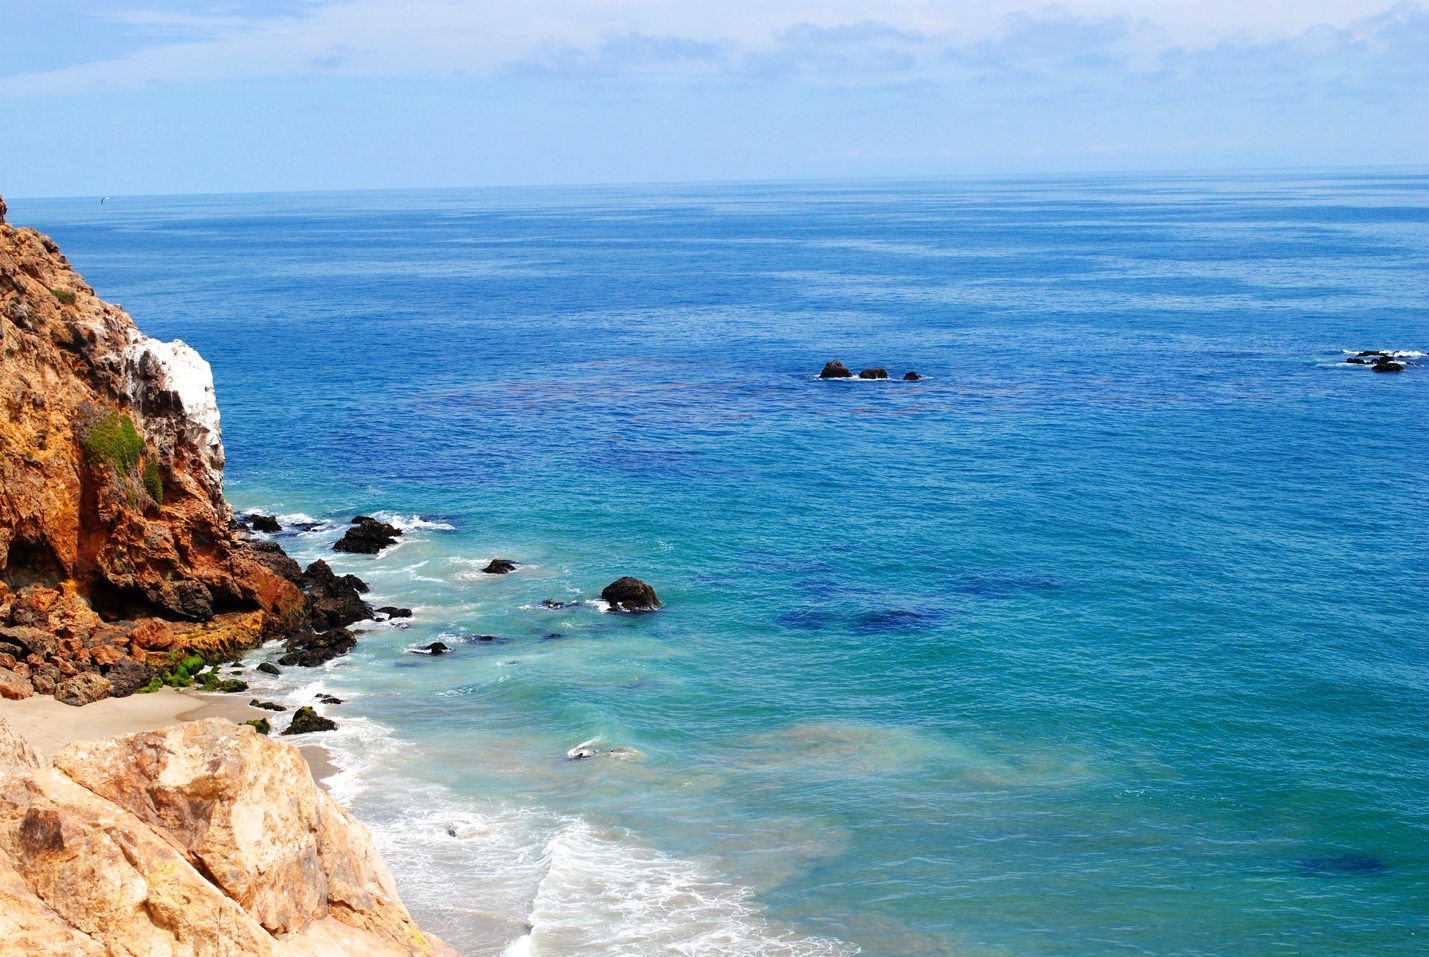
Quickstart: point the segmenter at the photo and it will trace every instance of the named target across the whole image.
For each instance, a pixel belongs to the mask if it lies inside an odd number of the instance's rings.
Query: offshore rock
[[[352,525],[338,542],[333,545],[334,551],[364,554],[376,554],[396,543],[396,539],[403,534],[400,529],[367,516],[357,516],[352,520]]]
[[[73,744],[62,749],[51,766],[0,719],[0,953],[4,955],[247,957],[456,957],[454,952],[415,926],[365,828],[316,786],[298,750],[218,718],[161,731]]]
[[[822,379],[845,378],[850,378],[854,375],[850,370],[839,361],[835,360],[827,363],[821,372],[819,377]]]
[[[915,371],[910,371],[903,376],[903,381],[918,381],[923,378]]]
[[[888,375],[886,369],[881,367],[870,367],[862,370],[857,376],[861,379],[868,380],[883,379],[887,379]]]
[[[517,569],[517,564],[510,560],[501,559],[497,558],[492,560],[487,566],[482,569],[483,573],[488,574],[504,575],[513,572]]]
[[[275,516],[267,516],[257,513],[252,513],[245,517],[248,524],[253,530],[270,534],[274,534],[282,531],[282,527]]]
[[[610,584],[602,591],[601,596],[613,610],[625,612],[645,612],[657,610],[662,606],[652,586],[636,578],[625,576]]]

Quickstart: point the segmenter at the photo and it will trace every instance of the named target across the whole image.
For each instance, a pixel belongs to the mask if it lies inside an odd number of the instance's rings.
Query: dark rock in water
[[[547,599],[541,602],[540,606],[547,609],[558,610],[573,608],[578,606],[580,602],[565,602],[557,600]]]
[[[1375,360],[1370,367],[1373,372],[1400,372],[1404,371],[1405,367],[1402,363],[1387,360]]]
[[[853,373],[839,361],[835,360],[827,363],[821,372],[819,377],[822,379],[845,378],[851,378]]]
[[[886,369],[881,367],[872,367],[863,369],[859,374],[858,377],[865,380],[887,379],[888,375]]]
[[[378,613],[386,614],[389,619],[404,618],[408,618],[412,617],[412,610],[407,608],[401,608],[393,606],[384,606],[377,609]]]
[[[437,641],[425,646],[425,651],[432,656],[439,656],[445,654],[451,650],[448,646],[441,642]]]
[[[298,531],[305,532],[310,532],[322,527],[324,523],[318,522],[300,522],[293,523],[290,527]]]
[[[343,703],[342,699],[328,694],[317,694],[317,700],[321,703],[332,705],[339,705]]]
[[[396,543],[396,539],[402,535],[402,531],[393,526],[366,516],[357,516],[342,538],[334,544],[333,549],[342,552],[365,554],[376,554]]]
[[[282,527],[275,516],[267,516],[257,513],[251,513],[245,517],[248,525],[256,531],[267,533],[277,533],[282,531]]]
[[[269,662],[264,662],[257,665],[257,670],[263,673],[277,676],[282,674],[282,671],[276,666]]]
[[[1381,859],[1367,855],[1348,854],[1327,857],[1307,859],[1299,863],[1300,869],[1306,873],[1323,876],[1355,875],[1381,873],[1387,870],[1387,866]]]
[[[1357,353],[1357,357],[1365,357],[1376,356],[1387,357],[1388,353],[1381,351],[1361,351]]]
[[[326,562],[319,560],[311,564],[303,574],[300,586],[310,599],[309,619],[314,630],[321,631],[374,618],[373,611],[359,596],[369,590],[366,584],[353,575],[337,576]]]
[[[277,712],[285,712],[287,707],[271,702],[262,701],[255,698],[250,701],[249,706],[255,708]]]
[[[285,642],[286,654],[279,659],[279,664],[286,666],[315,667],[346,653],[357,644],[356,638],[345,628],[333,628],[321,633],[313,631],[310,626],[305,626],[289,636]]]
[[[541,637],[541,641],[559,640],[564,638],[564,635],[560,633],[549,633]]]
[[[305,706],[298,709],[293,718],[288,729],[283,732],[284,735],[292,735],[334,730],[338,727],[336,722],[319,715],[311,707]]]
[[[518,564],[512,561],[498,558],[491,561],[482,571],[486,574],[495,574],[499,575],[508,574],[515,571]]]
[[[1350,364],[1356,364],[1363,365],[1367,364],[1365,359],[1360,357],[1348,357],[1345,361]]]
[[[914,371],[908,371],[903,377],[903,381],[919,381],[923,377]]]
[[[271,733],[271,723],[265,718],[249,719],[243,722],[244,725],[252,726],[258,733],[266,736]]]
[[[610,605],[611,609],[624,612],[645,612],[657,610],[662,606],[653,588],[649,585],[633,577],[625,576],[607,586],[601,593],[601,597]]]
[[[127,697],[149,683],[153,676],[153,669],[131,657],[126,656],[111,664],[103,674],[113,686],[109,696],[117,698]]]
[[[490,643],[503,641],[498,636],[482,634],[484,635],[472,635],[464,636],[462,640],[469,643],[474,642]]]

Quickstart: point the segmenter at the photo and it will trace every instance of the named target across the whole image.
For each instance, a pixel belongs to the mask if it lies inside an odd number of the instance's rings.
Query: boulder
[[[412,617],[412,610],[408,608],[404,608],[393,606],[384,606],[377,609],[377,612],[387,615],[389,619],[408,618]]]
[[[248,524],[253,530],[271,534],[281,532],[282,527],[275,516],[267,516],[257,513],[250,513],[246,518]]]
[[[486,574],[495,574],[499,575],[508,574],[515,571],[518,564],[510,560],[501,559],[497,558],[492,560],[482,571]]]
[[[402,535],[402,531],[393,526],[366,516],[358,516],[353,519],[352,525],[333,547],[335,551],[363,554],[377,554],[384,549],[396,543],[396,539]]]
[[[265,567],[273,573],[295,585],[302,586],[302,570],[298,563],[286,554],[278,543],[267,541],[253,541],[243,544],[242,553],[255,562]]]
[[[257,671],[271,675],[278,676],[282,674],[281,669],[269,662],[262,662],[257,667]]]
[[[35,689],[29,677],[7,669],[0,669],[0,697],[9,700],[21,700],[33,696]]]
[[[153,669],[131,657],[123,657],[109,666],[104,676],[111,684],[110,696],[117,698],[127,697],[149,684],[154,675]]]
[[[886,369],[881,367],[872,367],[863,369],[858,375],[858,378],[866,380],[887,379],[888,375]]]
[[[336,722],[320,715],[311,707],[305,706],[298,709],[293,718],[288,729],[281,733],[285,735],[293,735],[334,730],[338,727]]]
[[[276,712],[286,712],[287,707],[272,702],[262,701],[256,698],[249,701],[249,706],[254,708]]]
[[[840,362],[836,360],[827,363],[821,372],[819,377],[822,379],[851,378],[854,374],[845,366]]]
[[[58,650],[58,637],[46,630],[29,626],[0,627],[0,641],[15,645],[22,649],[24,656],[35,655],[45,659],[51,656]]]
[[[1404,372],[1405,366],[1401,363],[1389,360],[1375,360],[1370,367],[1373,372]]]
[[[343,703],[341,699],[331,695],[323,693],[317,694],[317,700],[321,703],[335,705],[339,705]]]
[[[649,585],[633,577],[625,576],[605,587],[600,596],[606,601],[612,610],[624,612],[645,612],[657,610],[662,606],[653,588]]]
[[[54,696],[60,702],[69,705],[79,707],[111,696],[113,686],[108,679],[94,672],[81,672],[64,680],[57,685]]]
[[[1348,357],[1345,361],[1350,364],[1356,364],[1363,365],[1367,364],[1366,359],[1357,356],[1353,357]]]
[[[174,647],[178,640],[173,630],[164,622],[154,619],[149,619],[141,623],[129,633],[129,641],[133,647],[146,651],[165,651]]]
[[[922,377],[915,371],[910,371],[903,376],[903,381],[919,381]]]
[[[425,650],[432,656],[439,656],[445,654],[450,651],[450,647],[439,641],[425,646]]]

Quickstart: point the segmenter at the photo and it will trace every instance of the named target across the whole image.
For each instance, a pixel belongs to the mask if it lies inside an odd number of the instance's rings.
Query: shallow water
[[[11,219],[49,231],[102,296],[124,304],[148,334],[190,342],[214,365],[235,505],[328,524],[277,538],[302,562],[320,557],[371,582],[373,603],[413,607],[411,622],[373,626],[354,654],[324,669],[254,677],[263,694],[296,703],[334,692],[339,792],[375,830],[417,918],[469,954],[1067,955],[1420,954],[1429,927],[1429,547],[1429,366],[1389,376],[1346,364],[1344,349],[1429,350],[1429,177],[1347,174],[666,188],[383,193],[11,202]],[[331,553],[342,523],[360,511],[400,522],[403,542],[377,559]],[[589,601],[623,573],[650,580],[668,606],[655,616],[611,616]],[[926,374],[923,382],[820,382],[814,375],[828,359]],[[523,563],[508,577],[479,572],[496,556]],[[435,659],[409,651],[439,638],[455,650]],[[566,759],[581,744],[621,755]]]

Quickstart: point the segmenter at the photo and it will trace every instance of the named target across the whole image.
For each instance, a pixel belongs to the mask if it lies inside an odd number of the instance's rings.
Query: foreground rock
[[[335,730],[337,726],[336,722],[320,715],[310,706],[305,706],[298,709],[294,716],[288,729],[283,732],[284,735],[293,735]]]
[[[612,610],[624,612],[645,612],[658,610],[662,605],[651,586],[636,578],[627,576],[621,578],[607,586],[601,593],[602,599],[608,603]]]
[[[365,828],[316,786],[298,750],[218,718],[167,730],[68,745],[51,765],[0,721],[0,954],[111,957],[119,955],[183,955],[217,957],[456,957],[454,952],[415,926]]]
[[[364,554],[377,554],[384,549],[394,544],[403,533],[396,527],[366,516],[358,516],[353,519],[351,526],[344,535],[333,547],[334,551]]]
[[[827,363],[821,372],[819,377],[822,379],[849,378],[853,377],[853,373],[845,366],[840,362],[835,360]]]

